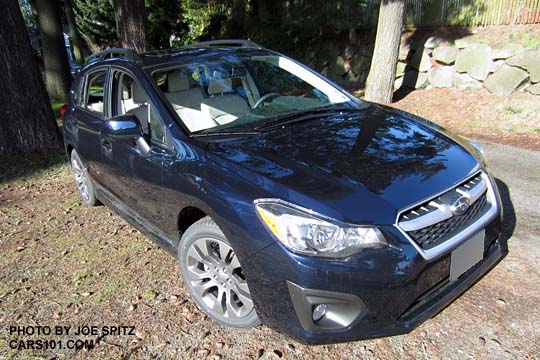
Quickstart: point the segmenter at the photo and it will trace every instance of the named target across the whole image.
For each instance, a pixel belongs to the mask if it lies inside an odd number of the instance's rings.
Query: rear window
[[[86,84],[85,98],[84,107],[89,110],[93,112],[103,116],[104,112],[104,105],[105,83],[106,78],[107,70],[101,70],[103,71],[92,72],[88,77]]]

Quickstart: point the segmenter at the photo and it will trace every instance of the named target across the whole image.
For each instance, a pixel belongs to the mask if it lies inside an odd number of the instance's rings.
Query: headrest
[[[129,92],[125,86],[122,92],[122,100],[126,100],[130,98],[129,93]]]
[[[188,90],[190,87],[189,78],[185,75],[179,72],[175,72],[168,74],[167,78],[168,86],[168,91],[170,92],[174,92]]]
[[[208,90],[207,90],[209,95],[218,94],[229,93],[233,91],[232,83],[232,79],[230,78],[220,79],[214,78],[209,81]]]
[[[224,79],[229,77],[229,74],[223,71],[215,70],[213,71],[213,75],[212,77],[216,79]]]
[[[141,87],[134,81],[131,86],[133,102],[137,104],[145,104],[147,101],[147,97],[145,93]]]

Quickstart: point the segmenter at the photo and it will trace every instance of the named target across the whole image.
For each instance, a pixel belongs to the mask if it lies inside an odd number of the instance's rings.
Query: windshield
[[[267,123],[311,111],[329,109],[357,108],[356,104],[348,97],[329,83],[290,59],[277,55],[255,55],[248,56],[228,55],[216,61],[207,60],[187,65],[183,64],[152,72],[154,79],[180,118],[191,132],[198,133],[255,129]]]

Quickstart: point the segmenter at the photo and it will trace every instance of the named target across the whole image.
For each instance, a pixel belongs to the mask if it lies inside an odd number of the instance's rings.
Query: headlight
[[[340,223],[323,217],[310,211],[277,199],[263,199],[255,201],[255,207],[260,218],[268,230],[291,251],[302,254],[336,258],[346,257],[366,248],[377,248],[386,247],[388,244],[383,235],[378,228],[371,226],[357,226]]]

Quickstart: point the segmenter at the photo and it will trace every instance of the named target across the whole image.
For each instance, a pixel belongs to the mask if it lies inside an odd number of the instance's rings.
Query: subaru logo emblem
[[[455,215],[461,215],[465,213],[468,209],[470,205],[470,201],[467,197],[461,196],[463,197],[458,198],[450,207],[451,212]]]

